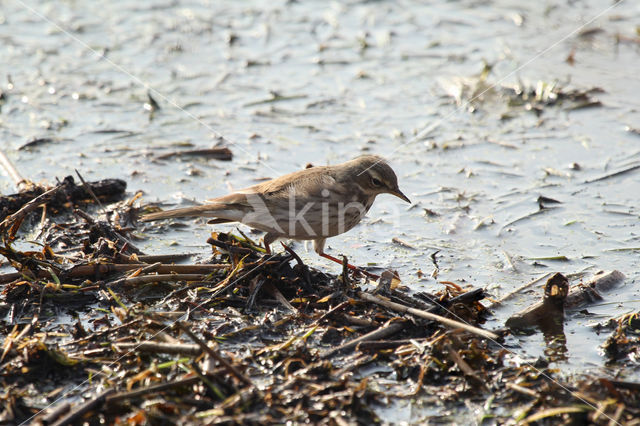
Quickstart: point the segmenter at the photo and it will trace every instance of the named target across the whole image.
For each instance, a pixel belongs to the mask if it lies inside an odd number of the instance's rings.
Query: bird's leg
[[[344,266],[344,262],[332,256],[325,253],[324,249],[326,238],[318,238],[313,241],[314,245],[314,251],[319,255],[337,263]],[[352,270],[357,271],[372,279],[376,280],[380,277],[378,275],[370,273],[359,268],[353,265],[347,263],[346,267]]]
[[[362,269],[348,263],[347,262],[346,267],[350,269],[361,273],[368,277],[373,279],[375,280],[379,279],[379,276],[375,274],[366,271]],[[344,265],[344,262],[330,255],[323,252],[318,254],[325,258],[335,262],[341,265]]]
[[[270,244],[274,242],[278,237],[279,236],[273,233],[269,232],[263,237],[263,242],[267,256],[271,254]]]
[[[346,267],[350,269],[361,273],[372,279],[376,280],[379,279],[379,276],[375,274],[366,271],[356,266],[355,266],[348,263],[347,262]],[[320,256],[335,262],[341,265],[345,265],[343,261],[323,252],[318,254],[320,255]]]

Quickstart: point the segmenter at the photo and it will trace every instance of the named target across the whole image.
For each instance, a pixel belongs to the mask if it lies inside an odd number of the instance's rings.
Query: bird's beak
[[[401,199],[409,203],[411,203],[410,199],[404,194],[401,192],[399,188],[397,188],[391,192],[391,194],[396,196]]]

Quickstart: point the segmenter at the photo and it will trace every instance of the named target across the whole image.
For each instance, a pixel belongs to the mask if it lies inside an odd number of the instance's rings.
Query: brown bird
[[[335,262],[343,263],[334,257],[324,253],[325,239],[344,233],[357,225],[371,207],[377,195],[387,193],[396,196],[407,202],[411,202],[399,189],[396,174],[383,158],[373,155],[365,155],[338,165],[314,167],[295,172],[210,200],[203,205],[165,211],[144,215],[140,220],[145,221],[182,217],[211,217],[216,219],[209,223],[239,222],[265,232],[264,243],[266,250],[270,254],[270,244],[281,237],[299,240],[313,240],[316,253]]]

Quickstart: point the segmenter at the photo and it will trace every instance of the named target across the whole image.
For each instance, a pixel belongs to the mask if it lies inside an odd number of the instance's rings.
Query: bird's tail
[[[144,215],[139,219],[143,222],[147,222],[164,219],[186,217],[218,217],[217,210],[219,213],[220,207],[213,205],[203,205],[190,207],[157,212]]]

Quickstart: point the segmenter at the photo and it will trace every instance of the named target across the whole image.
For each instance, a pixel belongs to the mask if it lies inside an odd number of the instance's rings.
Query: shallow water
[[[411,208],[391,196],[381,196],[360,227],[328,241],[328,253],[345,253],[353,263],[395,268],[411,290],[439,290],[441,280],[487,289],[496,298],[551,270],[570,274],[617,269],[628,275],[624,285],[606,294],[604,303],[587,308],[590,315],[572,313],[565,322],[567,360],[558,363],[575,369],[600,368],[602,360],[596,349],[607,336],[597,335],[585,325],[639,309],[640,237],[638,232],[640,169],[589,184],[593,179],[640,164],[640,135],[625,128],[640,129],[639,79],[640,47],[637,30],[640,7],[636,2],[575,1],[567,5],[502,0],[435,2],[209,2],[205,1],[111,2],[3,2],[0,12],[0,87],[6,100],[1,101],[0,136],[6,152],[26,178],[51,181],[79,170],[86,179],[125,177],[130,191],[145,190],[145,201],[166,201],[186,205],[301,168],[308,164],[335,164],[365,152],[385,155],[398,172],[401,188],[413,201]],[[489,91],[469,105],[458,105],[451,95],[460,90],[462,77],[476,85],[486,62],[493,67],[484,84],[513,85],[557,82],[567,90],[601,88],[605,91],[594,95],[603,106],[571,110],[569,102],[544,106],[540,115],[509,105],[503,90]],[[189,228],[154,235],[142,249],[151,254],[207,250],[208,225],[195,221]],[[191,158],[162,161],[153,157],[185,146],[209,148],[222,136],[234,155],[233,163]],[[539,299],[539,287],[498,310],[490,327],[498,327],[510,313]],[[534,359],[544,353],[542,336],[519,338],[521,356]],[[294,245],[308,263],[336,273],[340,270],[299,245]],[[535,216],[540,195],[562,202]],[[151,114],[145,107],[148,91],[162,108]],[[17,149],[38,137],[47,140],[29,149]],[[0,181],[2,193],[14,192],[10,180]],[[435,281],[431,256],[436,251],[439,270]],[[271,91],[290,99],[273,102]],[[412,247],[392,243],[394,236]],[[534,260],[562,256],[567,260]]]

